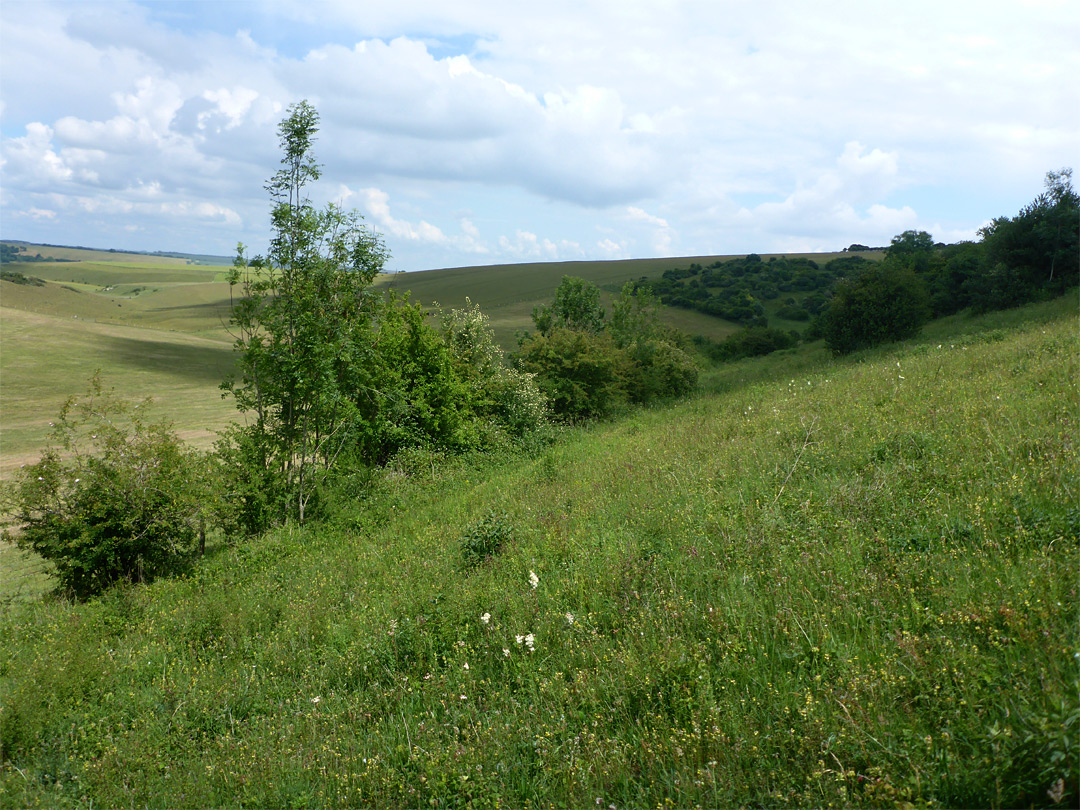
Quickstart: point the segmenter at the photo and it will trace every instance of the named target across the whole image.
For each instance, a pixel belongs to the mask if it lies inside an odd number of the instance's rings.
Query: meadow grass
[[[211,555],[187,578],[118,590],[84,606],[51,599],[9,605],[0,621],[0,790],[8,806],[536,807],[961,806],[1075,805],[1078,795],[1078,623],[1077,306],[1071,298],[988,319],[959,319],[910,342],[834,361],[816,347],[729,366],[708,376],[710,392],[673,406],[636,411],[610,423],[565,431],[556,443],[526,456],[445,457],[414,450],[341,496],[326,523],[302,529],[292,525]],[[466,551],[498,548],[485,563]]]
[[[230,344],[186,334],[43,315],[4,307],[0,312],[0,340],[4,344],[0,359],[0,476],[8,477],[19,465],[35,461],[46,443],[50,428],[65,398],[83,393],[94,370],[100,370],[107,385],[121,390],[130,399],[153,398],[159,415],[172,421],[181,435],[198,446],[208,447],[217,430],[237,418],[234,406],[220,397],[219,383],[235,366]]]

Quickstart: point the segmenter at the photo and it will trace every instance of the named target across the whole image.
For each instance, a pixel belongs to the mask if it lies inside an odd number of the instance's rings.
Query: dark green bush
[[[535,375],[538,386],[547,398],[553,414],[569,421],[607,416],[625,397],[623,375],[627,361],[608,332],[597,333],[561,328],[553,328],[546,334],[531,335],[522,342],[517,355],[517,361],[521,370]]]
[[[836,354],[844,354],[890,341],[907,339],[917,334],[930,315],[929,297],[922,281],[909,269],[887,260],[879,264],[868,267],[855,277],[838,282],[834,297],[821,319],[821,331],[829,348]]]
[[[642,404],[661,399],[666,399],[685,395],[696,387],[698,379],[698,368],[690,355],[671,342],[657,339],[644,339],[633,342],[625,351],[628,362],[623,375],[627,396],[631,402]]]

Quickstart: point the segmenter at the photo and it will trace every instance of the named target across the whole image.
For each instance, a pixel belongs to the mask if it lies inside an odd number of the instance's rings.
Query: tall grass
[[[528,458],[445,459],[411,452],[342,502],[328,525],[287,528],[212,556],[188,579],[117,591],[87,606],[51,601],[9,606],[0,622],[0,786],[5,804],[32,806],[687,806],[998,806],[1075,804],[1078,796],[1078,419],[1076,305],[1071,300],[1028,310],[1005,328],[983,319],[838,363],[813,350],[735,365],[712,378],[715,393],[567,435]]]

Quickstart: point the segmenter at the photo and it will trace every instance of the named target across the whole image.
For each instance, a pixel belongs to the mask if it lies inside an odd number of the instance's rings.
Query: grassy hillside
[[[213,555],[190,578],[117,591],[88,606],[49,601],[9,607],[0,619],[0,791],[9,806],[649,806],[1011,806],[1077,802],[1077,704],[1078,430],[1077,305],[1073,297],[1012,313],[938,323],[923,339],[836,361],[811,348],[718,368],[697,399],[568,434],[533,458],[442,459],[416,452],[388,468],[327,526],[286,529]],[[467,538],[507,538],[490,562],[469,568],[461,551]]]
[[[216,266],[229,266],[232,258],[213,255],[160,252],[150,253],[126,252],[122,250],[43,245],[14,240],[4,239],[5,243],[24,248],[24,255],[31,256],[39,253],[42,257],[66,261],[88,262],[94,261],[135,263],[139,265],[161,264],[166,265],[187,264],[200,264]],[[20,262],[17,266],[31,266]]]

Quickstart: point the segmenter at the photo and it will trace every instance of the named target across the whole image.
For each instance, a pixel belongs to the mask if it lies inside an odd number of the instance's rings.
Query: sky
[[[321,115],[315,151],[324,175],[309,191],[313,202],[354,208],[387,243],[392,271],[498,263],[839,250],[855,242],[878,247],[908,228],[929,231],[938,242],[972,239],[992,217],[1014,215],[1042,191],[1045,172],[1080,164],[1080,6],[1078,0],[876,0],[548,0],[538,3],[481,0],[368,2],[355,0],[123,0],[64,2],[5,0],[0,4],[0,237],[57,244],[231,255],[240,241],[255,255],[268,244],[270,203],[264,187],[280,161],[277,126],[291,104],[307,99]]]

